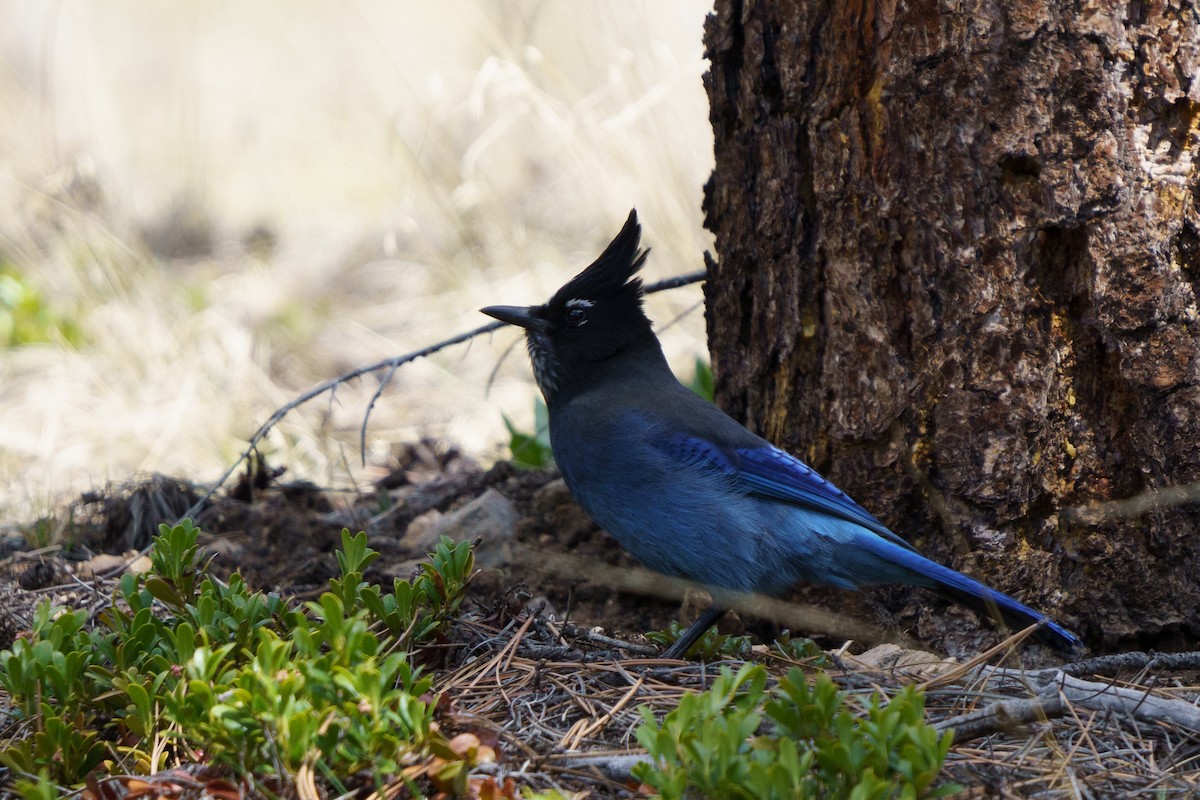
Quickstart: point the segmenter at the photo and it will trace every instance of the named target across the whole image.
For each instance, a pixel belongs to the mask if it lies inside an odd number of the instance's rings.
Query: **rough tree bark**
[[[707,226],[715,233],[719,262],[707,284],[708,328],[720,404],[771,439],[802,455],[923,550],[1061,617],[1095,646],[1195,646],[1200,633],[1200,505],[1175,504],[1138,515],[1071,513],[1073,508],[1200,480],[1200,237],[1198,152],[1200,32],[1195,6],[1178,0],[1130,2],[815,0],[806,2],[718,0],[706,27],[716,167],[706,191]],[[925,637],[943,632],[944,607],[930,614],[925,594],[900,616]]]

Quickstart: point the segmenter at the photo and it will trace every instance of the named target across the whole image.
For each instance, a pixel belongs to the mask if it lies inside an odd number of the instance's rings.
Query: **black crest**
[[[643,308],[643,286],[636,274],[644,264],[649,251],[639,249],[641,231],[635,211],[631,211],[622,229],[596,260],[566,284],[544,305],[531,307],[493,306],[481,310],[487,314],[525,329],[529,352],[537,381],[550,405],[563,401],[589,385],[607,360],[626,354],[648,353],[658,361],[662,361],[661,350]]]
[[[594,262],[556,292],[547,304],[547,308],[558,306],[565,307],[570,300],[585,300],[606,305],[642,308],[643,290],[642,280],[634,275],[642,268],[649,253],[649,249],[639,250],[641,230],[636,211],[632,209],[621,230]]]
[[[589,369],[588,365],[611,357],[634,343],[654,338],[651,324],[643,309],[643,285],[636,273],[644,264],[649,251],[639,249],[641,231],[635,209],[629,215],[622,229],[596,260],[555,293],[551,299],[534,313],[548,324],[547,337],[541,342],[531,342],[531,356],[536,349],[553,364],[552,370],[560,375]]]

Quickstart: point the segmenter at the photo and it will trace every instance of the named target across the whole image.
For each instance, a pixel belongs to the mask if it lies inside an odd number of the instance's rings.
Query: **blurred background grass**
[[[700,36],[708,3],[683,0],[632,2],[284,2],[0,1],[0,521],[26,519],[81,490],[155,471],[208,481],[217,476],[271,411],[304,389],[360,364],[410,351],[488,321],[476,311],[483,304],[540,302],[595,256],[635,205],[654,254],[645,275],[651,280],[698,268],[711,239],[702,226],[701,187],[713,165]],[[534,389],[523,350],[514,331],[505,331],[402,368],[374,410],[368,436],[368,462],[383,465],[394,444],[425,435],[449,439],[486,461],[504,454],[503,414],[532,427]],[[373,476],[358,469],[357,429],[376,380],[369,377],[291,415],[269,438],[270,462],[327,486],[359,486]],[[685,381],[705,348],[700,289],[695,286],[655,296],[649,305],[670,358]]]

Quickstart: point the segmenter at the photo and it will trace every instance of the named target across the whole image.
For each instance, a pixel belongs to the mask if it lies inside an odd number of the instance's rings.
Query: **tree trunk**
[[[706,191],[707,226],[715,233],[719,260],[706,286],[709,336],[720,404],[767,437],[810,461],[920,549],[1074,625],[1092,646],[1181,646],[1200,638],[1200,505],[1153,501],[1147,514],[1123,506],[1077,511],[1082,507],[1200,480],[1200,219],[1197,215],[1200,33],[1195,9],[1181,2],[1084,3],[819,0],[798,3],[719,0],[706,28],[716,167]],[[945,630],[924,594],[900,620],[933,637]]]

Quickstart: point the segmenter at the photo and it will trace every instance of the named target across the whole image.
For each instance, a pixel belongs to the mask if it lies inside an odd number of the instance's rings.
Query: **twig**
[[[649,656],[658,656],[660,652],[659,648],[651,645],[637,644],[604,635],[592,630],[579,632],[581,636],[588,641],[608,646],[617,649],[627,651],[636,655]]]
[[[1033,698],[1003,700],[963,715],[939,721],[935,726],[939,729],[954,729],[959,742],[1007,730],[1035,720],[1045,720],[1064,715],[1071,706],[1096,711],[1130,716],[1140,721],[1155,723],[1168,722],[1190,731],[1200,733],[1200,708],[1186,701],[1153,695],[1147,690],[1126,688],[1107,683],[1083,680],[1056,669],[1033,671],[985,668],[980,673],[986,679],[1013,678],[1034,686],[1037,694]]]
[[[1041,627],[1041,623],[1035,623],[1022,630],[1015,633],[991,648],[978,655],[961,665],[948,670],[920,684],[922,690],[955,682],[964,675],[985,664],[1000,653],[1005,653],[1005,658],[1014,649],[1027,639],[1030,635]]]
[[[366,436],[369,417],[376,403],[381,396],[384,390],[390,383],[396,371],[403,361],[391,364],[388,371],[381,380],[371,397],[364,412],[363,419],[360,429],[360,466],[366,466]],[[481,331],[487,328],[493,328],[494,322],[476,330]]]
[[[570,750],[577,748],[582,741],[607,725],[613,718],[638,692],[644,683],[644,677],[639,677],[624,696],[600,718],[575,730],[574,735],[569,737],[569,740],[564,740],[563,749]]]
[[[1128,714],[1141,721],[1158,723],[1169,722],[1196,733],[1200,733],[1200,708],[1186,701],[1152,695],[1148,690],[1135,690],[1104,683],[1083,680],[1060,672],[1057,677],[1043,686],[1043,691],[1052,691],[1056,689],[1071,703],[1088,709]]]
[[[547,764],[560,769],[585,772],[598,772],[609,779],[623,783],[631,779],[633,766],[644,763],[652,763],[652,759],[647,753],[637,754],[603,755],[577,755],[553,756],[548,759]]]
[[[961,743],[992,734],[1007,731],[1035,721],[1044,721],[1062,716],[1065,709],[1065,702],[1062,696],[1056,692],[1049,696],[1038,695],[1032,698],[1016,698],[999,701],[969,713],[935,722],[933,727],[938,730],[954,729],[955,743]]]
[[[1193,651],[1173,653],[1132,651],[1132,652],[1104,655],[1062,665],[1059,669],[1063,672],[1072,675],[1096,675],[1113,676],[1125,670],[1185,670],[1200,669],[1200,651]]]

